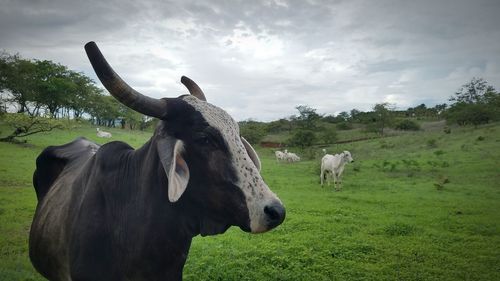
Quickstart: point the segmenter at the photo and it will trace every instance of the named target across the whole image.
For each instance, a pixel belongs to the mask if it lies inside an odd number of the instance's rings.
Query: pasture
[[[317,148],[317,158],[290,164],[276,163],[273,150],[257,148],[263,167],[262,174],[269,186],[281,198],[287,209],[286,221],[273,231],[260,235],[247,234],[234,227],[219,236],[194,238],[184,272],[184,280],[500,280],[500,123],[478,127],[452,128],[452,134],[445,134],[439,126],[424,126],[427,130],[389,137],[336,145],[326,148],[330,152],[350,151],[356,162],[346,165],[342,191],[335,192],[332,185],[321,188],[319,182],[319,163],[321,149]],[[95,128],[82,125],[72,129],[31,136],[27,145],[0,143],[0,280],[44,280],[34,270],[29,261],[27,248],[29,228],[36,203],[36,198],[31,182],[36,157],[45,146],[65,143],[80,135],[101,143],[105,140],[95,137]],[[123,140],[135,147],[141,146],[152,133],[110,129],[112,140]],[[7,128],[1,126],[0,131],[7,133]]]

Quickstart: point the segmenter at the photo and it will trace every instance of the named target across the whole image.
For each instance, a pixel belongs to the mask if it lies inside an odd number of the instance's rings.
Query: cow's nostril
[[[285,217],[286,213],[285,209],[282,204],[277,203],[273,203],[264,207],[264,213],[267,215],[268,223],[269,228],[273,228],[277,226],[282,223]]]

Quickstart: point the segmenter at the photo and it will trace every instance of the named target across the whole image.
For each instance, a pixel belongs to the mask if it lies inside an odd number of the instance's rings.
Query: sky
[[[377,103],[388,102],[399,110],[425,103],[429,107],[444,103],[463,85],[475,77],[482,78],[498,90],[500,86],[500,0],[428,0],[416,1],[368,0],[324,1],[308,0],[224,1],[84,0],[0,0],[0,49],[12,54],[18,53],[24,58],[51,60],[91,77],[100,85],[83,49],[85,42],[95,41],[110,64],[127,83],[145,95],[158,98],[179,96],[188,93],[180,82],[181,75],[189,76],[202,88],[209,102],[226,110],[237,120],[271,121],[297,114],[296,105],[306,105],[316,109],[319,114],[336,114],[353,109],[368,111]]]

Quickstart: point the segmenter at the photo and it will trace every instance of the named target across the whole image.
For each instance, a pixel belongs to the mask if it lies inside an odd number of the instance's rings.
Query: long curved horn
[[[189,90],[190,94],[196,97],[201,100],[206,101],[206,98],[203,92],[199,86],[192,80],[189,78],[185,76],[182,76],[181,79],[181,83],[185,85],[188,90]]]
[[[161,118],[166,115],[166,101],[163,99],[156,99],[145,96],[135,90],[122,80],[115,72],[107,62],[97,46],[94,42],[88,42],[85,46],[86,53],[98,77],[110,94],[123,104],[132,109],[143,114],[153,117]]]

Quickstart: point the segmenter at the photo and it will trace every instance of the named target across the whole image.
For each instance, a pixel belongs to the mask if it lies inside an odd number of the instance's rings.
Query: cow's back
[[[64,221],[67,221],[67,215],[70,210],[69,201],[72,192],[71,186],[76,176],[99,148],[98,145],[84,138],[79,138],[65,145],[47,147],[38,157],[36,161],[36,169],[33,176],[33,182],[38,199],[38,203],[31,228],[30,235],[30,259],[37,270],[49,280],[64,280],[68,278],[67,264],[62,261],[67,260],[66,236]]]

